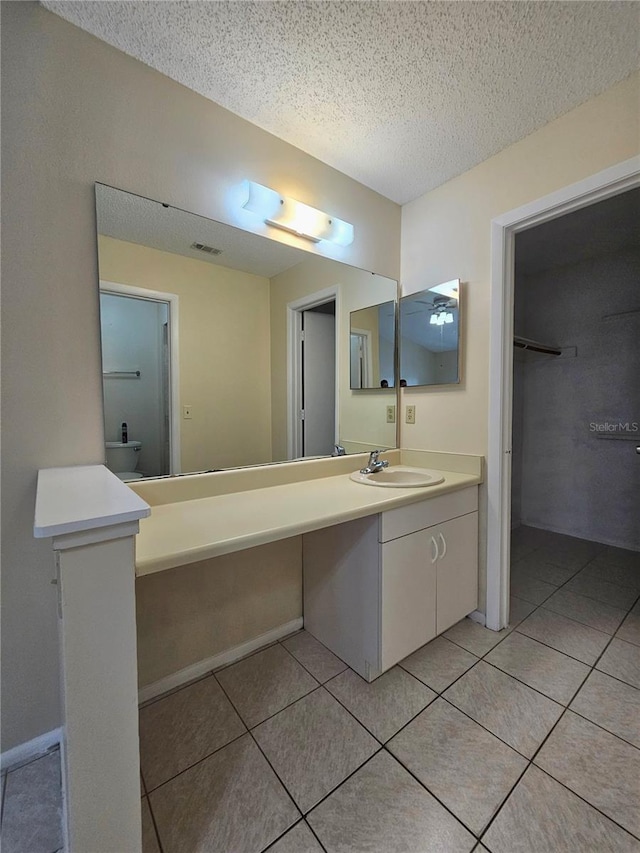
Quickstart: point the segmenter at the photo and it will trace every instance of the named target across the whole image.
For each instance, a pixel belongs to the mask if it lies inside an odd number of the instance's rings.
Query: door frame
[[[339,439],[339,403],[340,349],[340,285],[334,285],[287,303],[287,437],[287,459],[291,460],[302,457],[302,423],[298,415],[301,408],[302,362],[300,355],[300,337],[302,329],[302,312],[331,301],[335,302],[335,421],[334,438],[337,443]]]
[[[108,293],[156,302],[166,303],[168,307],[168,334],[170,367],[169,392],[169,417],[170,475],[181,474],[180,412],[179,348],[179,298],[177,294],[162,292],[100,279],[100,293]]]
[[[350,327],[349,334],[349,339],[350,345],[349,354],[350,368],[351,366],[351,338],[354,334],[363,340],[364,344],[364,358],[362,359],[364,367],[362,378],[364,382],[360,387],[361,389],[370,387],[370,378],[373,373],[372,338],[372,330],[368,329],[359,329],[354,327]]]
[[[491,221],[490,367],[487,485],[487,549],[486,626],[496,631],[507,626],[509,615],[509,587],[511,468],[512,439],[511,430],[513,384],[514,278],[515,235],[527,229],[640,186],[640,156],[636,156],[497,217]]]

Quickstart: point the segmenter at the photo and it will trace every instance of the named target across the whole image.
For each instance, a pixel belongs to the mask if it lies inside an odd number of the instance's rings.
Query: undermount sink
[[[351,474],[349,478],[355,482],[367,485],[390,488],[418,488],[436,485],[444,481],[444,477],[439,471],[405,466],[393,466],[371,474],[364,474],[358,471]]]

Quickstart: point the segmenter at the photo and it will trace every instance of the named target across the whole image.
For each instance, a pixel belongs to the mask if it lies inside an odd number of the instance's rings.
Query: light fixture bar
[[[327,241],[343,246],[349,246],[354,240],[354,228],[351,224],[293,199],[283,196],[274,190],[251,181],[245,181],[245,199],[242,204],[244,208],[260,216],[264,222],[314,242]]]

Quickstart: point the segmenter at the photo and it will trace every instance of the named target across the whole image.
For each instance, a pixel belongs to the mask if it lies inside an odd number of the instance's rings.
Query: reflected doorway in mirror
[[[124,470],[113,469],[114,452],[106,454],[107,463],[123,480],[179,473],[180,459],[180,432],[176,391],[179,385],[178,346],[177,334],[179,307],[178,297],[174,294],[148,290],[114,282],[100,281],[100,315],[102,348],[105,443],[108,447],[125,440],[123,427],[126,422],[129,443],[138,445],[137,463]]]

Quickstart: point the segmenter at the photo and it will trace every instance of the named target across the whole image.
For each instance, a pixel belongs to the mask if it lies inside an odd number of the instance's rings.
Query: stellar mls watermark
[[[592,422],[588,425],[591,432],[620,433],[637,433],[640,428],[639,422],[624,422],[620,421],[616,422]]]

